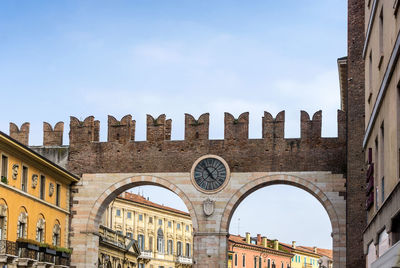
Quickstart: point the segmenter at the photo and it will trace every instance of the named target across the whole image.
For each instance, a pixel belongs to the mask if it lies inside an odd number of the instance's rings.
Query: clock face
[[[199,187],[207,191],[212,191],[217,189],[223,185],[227,177],[227,171],[225,165],[219,160],[215,158],[210,157],[201,160],[196,166],[194,170],[194,175],[193,173],[194,180]]]

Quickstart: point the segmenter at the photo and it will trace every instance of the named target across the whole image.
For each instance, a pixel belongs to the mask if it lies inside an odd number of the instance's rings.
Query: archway
[[[345,218],[346,214],[345,187],[345,179],[342,174],[335,174],[325,171],[301,172],[232,172],[226,187],[212,194],[200,192],[191,182],[190,172],[172,173],[149,173],[145,174],[129,173],[84,174],[78,185],[74,186],[73,192],[72,223],[72,234],[71,245],[74,249],[72,256],[71,265],[78,267],[88,267],[97,264],[99,238],[97,234],[101,217],[109,203],[121,193],[135,186],[152,185],[163,187],[170,190],[179,196],[185,204],[192,220],[193,232],[193,266],[197,268],[210,267],[226,267],[228,241],[227,237],[230,220],[233,212],[241,201],[248,195],[259,188],[274,184],[289,184],[305,190],[318,199],[324,207],[331,221],[332,227],[333,251],[335,268],[344,268],[346,263],[346,231]]]
[[[99,178],[91,175],[84,175],[81,182],[86,180],[86,182],[91,181],[89,184],[77,185],[75,193],[80,197],[75,196],[74,209],[76,214],[82,216],[74,216],[72,220],[72,226],[77,227],[82,230],[73,234],[74,238],[71,245],[74,249],[74,254],[72,254],[72,263],[82,264],[86,265],[91,264],[98,265],[95,260],[98,260],[98,241],[99,243],[98,230],[102,216],[109,204],[122,193],[131,188],[139,186],[150,185],[162,187],[171,191],[178,195],[186,206],[189,212],[192,222],[193,229],[197,229],[197,218],[193,207],[190,201],[183,191],[177,186],[171,183],[167,180],[159,176],[151,175],[129,176],[119,176],[115,174],[106,174],[101,179],[101,185],[106,190],[99,192]],[[82,204],[80,200],[85,200]]]
[[[335,267],[345,267],[345,254],[346,254],[344,245],[346,240],[345,226],[343,225],[345,218],[344,210],[345,206],[345,202],[344,198],[337,198],[333,203],[332,196],[328,197],[329,193],[325,193],[318,184],[319,184],[317,180],[311,181],[299,176],[287,174],[274,174],[260,177],[243,185],[229,200],[226,205],[221,223],[221,230],[228,232],[230,223],[233,215],[237,208],[244,199],[257,190],[266,187],[273,185],[290,185],[304,190],[312,195],[319,201],[326,211],[329,217],[332,227],[333,257]]]

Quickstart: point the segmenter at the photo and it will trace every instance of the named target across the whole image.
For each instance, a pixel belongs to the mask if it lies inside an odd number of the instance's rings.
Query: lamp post
[[[322,259],[320,259],[318,260],[319,268],[322,268],[322,263],[323,263]]]

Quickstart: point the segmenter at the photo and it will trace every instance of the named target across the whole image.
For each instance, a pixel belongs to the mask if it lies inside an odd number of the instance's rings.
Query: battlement
[[[257,139],[249,139],[249,112],[242,113],[236,118],[230,113],[224,113],[224,139],[209,140],[209,124],[210,116],[207,112],[196,119],[190,114],[185,114],[185,131],[184,140],[171,140],[172,120],[167,118],[164,113],[156,117],[147,114],[146,141],[135,141],[135,130],[136,124],[131,115],[127,115],[118,120],[112,116],[108,116],[108,134],[107,141],[99,142],[100,122],[91,115],[82,121],[71,115],[70,120],[69,146],[62,146],[62,141],[64,126],[63,122],[59,122],[53,127],[49,123],[43,122],[43,146],[35,146],[31,148],[62,165],[75,174],[102,172],[156,172],[160,171],[183,172],[190,170],[192,164],[199,157],[206,154],[214,154],[223,157],[227,162],[233,172],[262,171],[304,171],[308,170],[344,173],[346,165],[346,116],[344,112],[339,110],[337,114],[338,130],[338,136],[330,138],[321,138],[322,112],[318,111],[311,116],[305,111],[300,112],[301,130],[301,138],[285,138],[285,112],[281,111],[274,117],[267,111],[262,118],[262,137]],[[10,123],[10,136],[27,145],[29,140],[29,123],[24,123],[19,130],[15,124]],[[65,153],[61,154],[59,149],[63,149]]]
[[[86,143],[99,142],[100,121],[96,120],[93,116],[89,116],[82,121],[71,115],[70,122],[69,145]],[[127,115],[118,120],[109,114],[108,119],[108,131],[107,142],[125,144],[135,141],[135,133],[136,121],[132,119],[132,115]],[[241,113],[237,119],[231,114],[226,112],[224,115],[224,140],[241,142],[249,140],[249,112]],[[147,115],[147,126],[146,141],[150,143],[158,143],[171,140],[172,120],[166,118],[166,114],[162,114],[155,118],[151,115]],[[195,142],[209,140],[209,113],[203,113],[197,120],[190,114],[185,114],[185,141]],[[285,126],[285,111],[279,112],[274,118],[270,113],[265,111],[262,120],[262,139],[274,141],[284,140]],[[322,139],[321,135],[322,119],[322,111],[318,111],[314,113],[311,119],[307,112],[301,111],[300,115],[301,125],[301,132],[300,141],[317,142]],[[43,146],[61,146],[63,141],[64,122],[58,122],[53,128],[49,123],[43,122]],[[14,123],[10,123],[10,136],[22,143],[28,146],[29,138],[29,123],[24,123],[20,129]],[[342,141],[345,140],[346,131],[345,112],[338,110],[337,118],[338,122],[338,139]]]
[[[29,143],[29,133],[30,123],[26,122],[21,125],[21,128],[17,128],[19,127],[15,124],[11,122],[10,121],[9,127],[9,131],[10,137],[25,145],[28,145]]]

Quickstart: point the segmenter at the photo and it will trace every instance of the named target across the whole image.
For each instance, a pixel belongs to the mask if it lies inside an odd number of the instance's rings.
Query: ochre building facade
[[[64,267],[69,265],[70,246],[69,241],[70,199],[70,184],[77,182],[79,178],[51,162],[5,134],[0,132],[0,155],[1,159],[0,168],[1,177],[0,188],[0,266],[13,267]],[[23,128],[29,128],[26,124]]]

